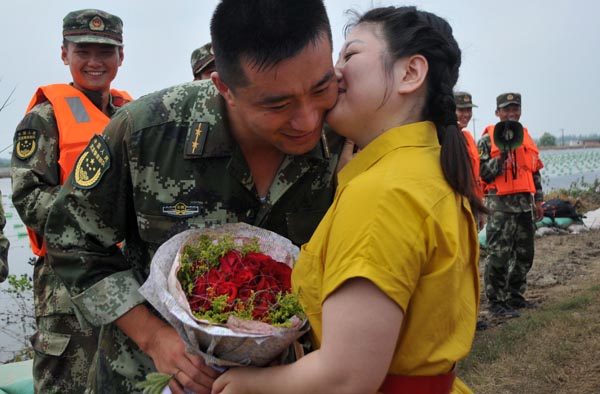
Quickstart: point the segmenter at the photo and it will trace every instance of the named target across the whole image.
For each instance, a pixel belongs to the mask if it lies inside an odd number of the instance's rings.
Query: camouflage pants
[[[35,392],[42,394],[51,394],[55,393],[66,394],[82,394],[86,387],[92,359],[97,349],[97,336],[93,334],[92,330],[82,330],[77,318],[73,315],[64,314],[38,317],[36,321],[38,330],[31,338],[32,347],[35,351],[33,365],[33,376]]]
[[[524,299],[524,294],[526,290],[526,276],[532,266],[534,257],[534,246],[535,226],[532,216],[532,212],[513,213],[495,212],[488,217],[486,228],[487,250],[487,257],[485,262],[484,277],[485,290],[487,298],[490,303],[501,303],[513,299]]]

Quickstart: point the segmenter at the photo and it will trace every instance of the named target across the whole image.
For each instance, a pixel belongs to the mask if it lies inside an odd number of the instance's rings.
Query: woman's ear
[[[398,68],[397,72],[400,77],[399,79],[398,93],[403,94],[411,93],[417,90],[422,86],[423,86],[427,76],[428,70],[428,63],[425,57],[421,55],[414,55],[399,61],[394,66]]]

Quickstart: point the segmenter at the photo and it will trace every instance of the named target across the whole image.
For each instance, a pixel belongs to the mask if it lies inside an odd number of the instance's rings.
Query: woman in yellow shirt
[[[472,170],[462,133],[458,130],[452,89],[458,78],[461,54],[448,23],[435,15],[408,7],[387,7],[370,10],[352,25],[336,65],[339,98],[326,119],[334,129],[356,143],[361,151],[339,172],[339,185],[334,202],[310,240],[303,248],[292,275],[293,288],[299,293],[310,322],[315,350],[293,364],[264,369],[236,368],[222,375],[214,384],[212,393],[413,393],[470,392],[455,376],[455,364],[468,354],[474,336],[479,299],[478,250],[477,230],[472,213],[483,209],[472,188]]]

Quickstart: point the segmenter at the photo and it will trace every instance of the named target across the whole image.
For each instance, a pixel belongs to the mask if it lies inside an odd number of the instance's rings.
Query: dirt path
[[[583,284],[593,282],[600,283],[600,230],[592,230],[576,234],[569,234],[547,235],[536,238],[534,264],[528,275],[528,289],[526,295],[527,299],[531,300],[541,305],[557,297],[561,298]],[[483,294],[480,317],[492,327],[504,321],[490,317],[487,311],[487,303]],[[482,251],[480,262],[481,273],[483,272],[485,255],[485,251]]]

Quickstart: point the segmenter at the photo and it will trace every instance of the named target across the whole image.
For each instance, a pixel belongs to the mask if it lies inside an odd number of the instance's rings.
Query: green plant
[[[20,361],[28,359],[32,357],[32,350],[28,339],[30,334],[35,330],[35,320],[33,302],[33,285],[32,278],[25,274],[19,276],[13,275],[9,275],[7,279],[8,288],[0,290],[0,292],[8,296],[9,301],[6,303],[14,306],[9,309],[5,308],[0,313],[0,333],[14,340],[21,349],[16,351],[11,351],[4,349],[0,349],[3,353],[11,353],[11,361]]]

